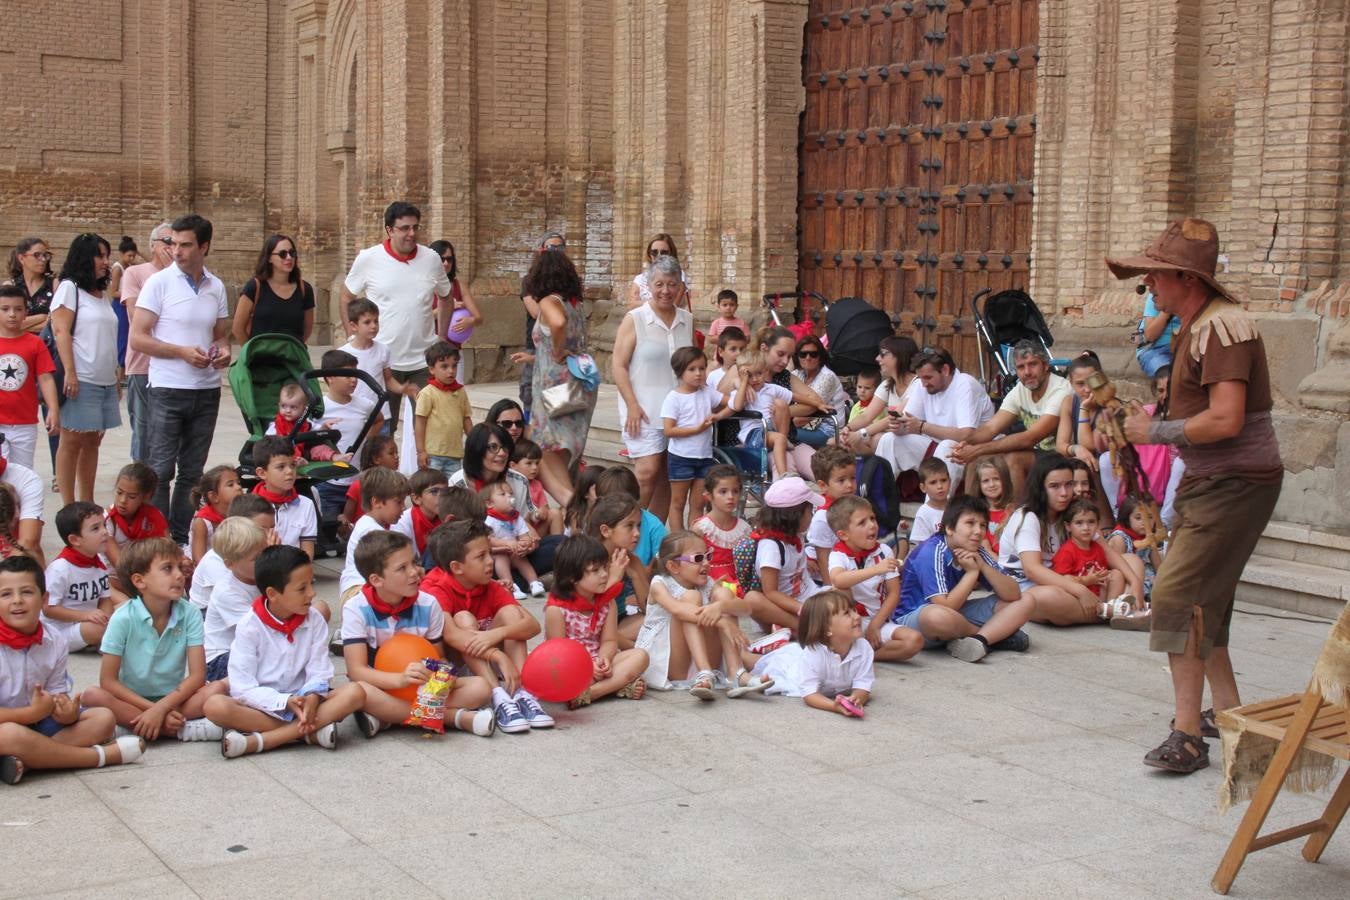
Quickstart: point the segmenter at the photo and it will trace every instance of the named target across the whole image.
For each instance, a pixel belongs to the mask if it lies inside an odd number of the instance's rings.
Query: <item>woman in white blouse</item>
[[[798,342],[795,354],[795,375],[825,401],[835,412],[830,416],[800,417],[794,419],[793,439],[818,449],[826,445],[836,432],[839,415],[849,400],[838,376],[830,369],[828,352],[818,337],[806,336]]]
[[[888,430],[899,432],[901,415],[907,407],[913,391],[923,389],[911,369],[912,361],[919,348],[911,338],[903,336],[889,336],[880,342],[877,360],[883,379],[870,404],[839,432],[839,442],[861,455],[868,455],[874,452],[878,438]]]

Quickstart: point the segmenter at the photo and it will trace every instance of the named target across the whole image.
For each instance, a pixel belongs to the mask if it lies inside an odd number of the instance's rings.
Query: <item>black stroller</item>
[[[1054,339],[1043,315],[1034,301],[1027,293],[1019,289],[1004,290],[990,296],[992,290],[986,287],[971,298],[971,307],[981,352],[979,358],[981,380],[986,386],[991,396],[1002,399],[1017,382],[1012,359],[1012,349],[1019,341],[1028,340],[1038,343],[1051,358],[1052,368],[1062,371],[1070,360],[1054,358],[1051,353]]]

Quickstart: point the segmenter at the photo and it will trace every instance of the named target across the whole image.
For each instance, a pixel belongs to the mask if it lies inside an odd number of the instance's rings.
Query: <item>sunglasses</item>
[[[523,428],[523,419],[499,419],[497,423],[500,427],[511,429]]]
[[[444,263],[452,263],[456,260],[454,256],[443,256],[440,260]]]
[[[648,249],[648,256],[667,256],[672,255],[670,250],[656,249]]]
[[[283,259],[294,258],[298,258],[298,253],[294,250],[279,250],[272,254]]]
[[[804,350],[798,351],[797,356],[800,358],[819,358],[821,355],[819,351],[813,350]]]
[[[674,558],[681,562],[697,564],[702,564],[706,561],[711,561],[711,553],[695,553],[697,554],[681,555]]]

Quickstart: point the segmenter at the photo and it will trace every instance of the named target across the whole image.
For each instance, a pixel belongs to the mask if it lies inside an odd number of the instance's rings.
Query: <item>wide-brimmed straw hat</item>
[[[1218,295],[1231,302],[1239,302],[1215,277],[1219,249],[1217,230],[1209,221],[1195,218],[1185,218],[1173,222],[1142,255],[1105,259],[1106,263],[1113,275],[1119,279],[1138,277],[1150,271],[1165,270],[1190,272],[1203,280]]]

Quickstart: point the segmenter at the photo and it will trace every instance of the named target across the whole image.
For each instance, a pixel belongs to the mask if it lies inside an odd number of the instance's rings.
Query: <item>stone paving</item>
[[[759,897],[847,895],[861,897],[1202,897],[1241,811],[1218,816],[1219,748],[1214,741],[1211,769],[1180,779],[1141,766],[1142,754],[1166,735],[1170,696],[1165,658],[1146,652],[1144,636],[1093,628],[1062,630],[1031,626],[1032,650],[970,665],[935,652],[903,665],[879,664],[874,702],[861,722],[823,713],[783,697],[699,702],[683,694],[651,694],[644,702],[606,701],[573,713],[555,710],[557,729],[523,735],[422,737],[393,731],[366,742],[348,721],[336,753],[302,746],[226,762],[213,744],[159,743],[141,764],[81,773],[37,773],[0,792],[0,836],[7,850],[0,897],[330,897],[535,896]],[[1245,698],[1253,700],[1303,689],[1329,625],[1245,606],[1234,621],[1234,654]],[[1317,866],[1302,862],[1295,843],[1251,856],[1231,892],[1234,897],[1344,898],[1350,879],[1350,835],[1342,828]],[[1310,817],[1326,796],[1282,797],[1269,823],[1277,828]],[[236,455],[244,431],[233,408],[223,408],[212,462]],[[124,428],[105,440],[103,503],[129,437]],[[70,661],[78,686],[94,683],[99,659],[85,652]],[[320,563],[320,596],[335,598],[338,565]]]

